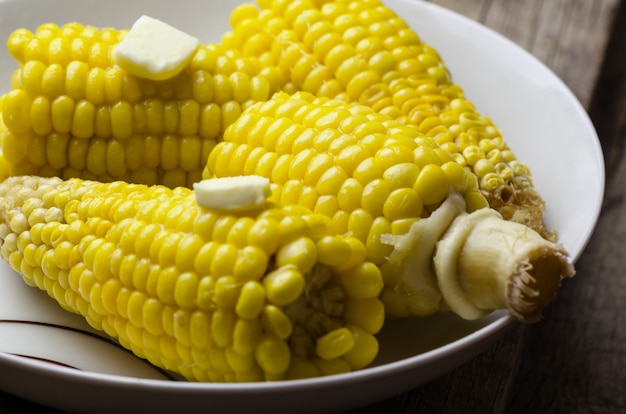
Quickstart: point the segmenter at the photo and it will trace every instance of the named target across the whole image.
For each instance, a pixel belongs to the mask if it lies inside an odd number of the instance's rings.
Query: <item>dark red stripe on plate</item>
[[[20,320],[0,319],[0,324],[4,323],[9,324],[19,324],[41,326],[59,329],[85,335],[97,339],[115,347],[129,354],[145,363],[157,371],[170,380],[178,380],[176,376],[168,371],[153,365],[148,361],[138,357],[129,350],[125,348],[112,338],[89,331],[73,327],[38,321]],[[79,370],[79,368],[57,361],[48,360],[44,358],[41,358],[18,354],[12,354],[14,355],[56,364]]]
[[[75,369],[80,371],[81,369],[77,367],[58,361],[48,359],[44,358],[36,357],[28,355],[12,353],[9,353],[9,354],[20,357],[44,362],[53,364],[65,367]]]

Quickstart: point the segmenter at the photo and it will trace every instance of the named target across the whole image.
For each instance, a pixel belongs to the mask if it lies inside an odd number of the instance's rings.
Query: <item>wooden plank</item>
[[[508,38],[535,56],[554,71],[572,90],[585,107],[589,105],[608,40],[608,30],[620,0],[520,0],[516,1],[476,0],[465,1],[455,0],[426,0],[457,12],[478,21]]]
[[[611,177],[618,168],[623,156],[624,140],[626,133],[626,3],[622,2],[615,25],[615,30],[609,45],[609,52],[604,64],[604,69],[600,78],[589,109],[590,116],[594,122],[604,150],[607,177]]]
[[[406,412],[415,413],[454,413],[458,412],[469,413],[492,413],[501,412],[508,402],[510,381],[517,369],[520,354],[519,350],[520,344],[525,342],[527,331],[526,326],[519,326],[515,330],[486,351],[460,368],[447,375],[412,392],[408,401]]]
[[[493,0],[467,0],[463,1],[455,0],[424,0],[433,3],[463,15],[471,19],[482,22],[484,21],[484,12],[488,10]]]
[[[626,288],[624,247],[626,243],[626,161],[623,150],[626,133],[626,3],[622,2],[616,17],[615,27],[589,111],[600,136],[607,162],[607,185],[602,213],[592,239],[577,264],[578,276],[565,285],[560,295],[559,306],[548,309],[547,323],[538,325],[530,334],[521,358],[523,362],[516,376],[511,397],[506,412],[514,414],[532,412],[587,412],[622,413],[626,407],[626,372],[623,368],[626,364]]]
[[[537,39],[529,51],[549,66],[566,83],[585,106],[589,106],[594,89],[597,80],[608,41],[609,32],[606,28],[611,27],[614,14],[619,1],[615,0],[598,0],[594,1],[584,0],[574,1],[561,0],[557,1],[543,2],[542,24],[538,30]],[[561,24],[551,24],[557,21]],[[590,33],[596,34],[590,37]]]

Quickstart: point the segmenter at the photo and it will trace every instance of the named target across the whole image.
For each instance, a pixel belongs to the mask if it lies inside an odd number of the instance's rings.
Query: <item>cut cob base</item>
[[[494,309],[506,309],[520,321],[530,323],[540,321],[541,312],[555,297],[563,279],[575,275],[574,267],[568,262],[568,255],[563,247],[548,241],[527,226],[503,219],[499,213],[492,209],[483,209],[467,214],[463,197],[453,192],[430,217],[414,224],[406,235],[400,236],[385,235],[384,241],[394,246],[394,251],[381,267],[385,280],[385,286],[381,295],[388,317],[405,317],[411,315],[428,315],[434,308],[449,309],[465,319],[475,319],[486,315]]]

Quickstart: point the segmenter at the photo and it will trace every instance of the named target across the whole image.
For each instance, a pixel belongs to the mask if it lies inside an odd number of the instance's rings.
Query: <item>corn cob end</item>
[[[394,284],[388,283],[382,297],[390,316],[403,316],[407,312],[417,315],[426,315],[435,309],[452,311],[466,319],[480,318],[497,309],[506,309],[521,322],[530,323],[539,321],[543,310],[555,297],[563,279],[574,275],[575,271],[563,247],[547,240],[534,230],[520,223],[504,220],[498,212],[492,209],[482,209],[466,214],[464,199],[453,191],[440,208],[429,217],[414,224],[405,236],[391,236],[385,240],[394,246],[394,250],[387,263],[383,265],[383,275],[400,274],[400,280]],[[399,298],[406,307],[398,306]]]
[[[508,220],[523,224],[534,230],[549,241],[555,242],[558,237],[556,229],[548,229],[544,220],[545,206],[545,202],[534,186],[526,184],[527,176],[522,180],[517,177],[512,177],[510,182],[491,192],[483,192],[488,202],[490,207],[499,212],[505,220]]]

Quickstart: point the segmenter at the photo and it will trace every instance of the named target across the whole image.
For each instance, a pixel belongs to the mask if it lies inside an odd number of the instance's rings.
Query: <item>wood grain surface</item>
[[[528,51],[554,71],[570,88],[585,106],[589,105],[603,60],[610,32],[607,28],[612,26],[619,0],[431,0],[431,2],[469,17],[500,33]]]

